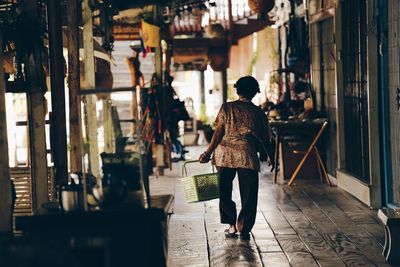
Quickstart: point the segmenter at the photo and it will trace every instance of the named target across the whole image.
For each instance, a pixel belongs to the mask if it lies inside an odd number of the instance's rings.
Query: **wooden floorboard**
[[[370,261],[379,266],[385,265],[386,263],[384,258],[381,254],[382,248],[381,244],[378,243],[376,239],[371,237],[363,228],[364,224],[359,222],[364,222],[368,224],[372,224],[380,228],[377,222],[369,214],[364,211],[350,212],[345,213],[326,198],[323,189],[311,186],[303,186],[302,191],[309,196],[318,207],[340,230],[346,237],[348,239],[352,241],[355,245]]]
[[[182,187],[177,179],[175,187],[176,187],[174,207],[174,214],[171,215],[168,227],[168,266],[185,267],[190,263],[190,266],[209,266],[209,262],[207,242],[207,237],[204,225],[205,217],[204,219],[205,209],[204,203],[197,203],[189,204],[185,202]]]
[[[263,265],[263,266],[268,267],[290,267],[290,265],[287,259],[285,254],[282,252],[276,252],[274,253],[261,253],[261,257]]]
[[[269,193],[267,194],[275,197],[278,201],[275,203],[282,212],[283,215],[295,231],[301,240],[309,250],[314,257],[318,262],[323,261],[330,261],[338,266],[343,266],[343,263],[334,250],[330,247],[317,230],[316,226],[307,218],[296,204],[292,200],[289,194],[287,194],[281,185],[272,183],[270,179],[266,179],[264,182],[264,186]]]
[[[293,187],[273,183],[273,176],[263,168],[260,177],[259,198],[258,211],[255,225],[252,231],[250,241],[243,241],[239,239],[227,239],[224,235],[224,229],[228,226],[220,224],[219,217],[218,200],[189,204],[185,202],[182,189],[177,179],[173,186],[175,193],[174,213],[170,216],[169,231],[169,266],[263,266],[284,267],[289,266],[310,267],[317,266],[330,267],[353,266],[389,266],[381,254],[384,240],[384,232],[376,216],[376,211],[371,210],[349,194],[335,187],[327,187],[318,180],[298,180]],[[237,181],[234,184],[233,199],[236,203],[238,211],[241,207]],[[171,185],[171,180],[161,182],[165,185]],[[158,188],[157,192],[164,193]]]
[[[330,188],[323,188],[310,185],[311,186],[301,186],[302,190],[315,202],[317,202],[322,211],[330,217],[334,223],[338,225],[338,227],[349,231],[348,235],[356,235],[362,237],[366,237],[366,234],[375,239],[382,247],[384,244],[384,232],[382,227],[374,216],[378,212],[369,209],[361,203],[352,203],[356,200],[346,197],[347,201],[343,203],[343,198],[348,194],[338,190],[334,191]],[[359,210],[360,206],[365,208],[363,210]],[[346,209],[341,209],[340,206],[348,208]],[[330,195],[328,195],[327,191],[330,191]]]
[[[344,231],[348,231],[346,225],[350,220],[350,218],[346,217],[342,219],[341,224],[344,227],[339,227],[324,211],[330,208],[329,203],[327,203],[322,200],[318,201],[317,197],[311,198],[303,192],[299,192],[300,187],[291,191],[291,196],[302,209],[303,213],[317,226],[318,230],[334,249],[343,261],[348,265],[354,265],[354,259],[358,259],[360,264],[374,265],[364,254],[361,249],[346,236]],[[301,206],[305,203],[310,203],[314,206],[311,208]],[[321,202],[325,204],[322,208],[317,205]],[[338,222],[339,218],[333,219]],[[360,233],[363,230],[358,229]]]
[[[237,238],[226,238],[224,234],[224,230],[227,226],[222,225],[219,220],[218,201],[214,200],[206,203],[205,219],[208,243],[210,255],[210,266],[263,266],[257,246],[253,238],[249,241],[243,241]],[[264,229],[259,231],[264,235]],[[261,221],[260,223],[266,223]]]

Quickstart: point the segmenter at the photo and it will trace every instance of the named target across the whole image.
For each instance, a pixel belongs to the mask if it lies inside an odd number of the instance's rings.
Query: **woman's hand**
[[[199,159],[200,163],[206,163],[210,161],[211,153],[210,153],[206,151],[200,155]]]

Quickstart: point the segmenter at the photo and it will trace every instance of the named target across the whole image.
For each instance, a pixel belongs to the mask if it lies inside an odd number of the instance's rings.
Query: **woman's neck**
[[[251,100],[239,95],[239,99],[237,100],[241,101],[246,102],[251,102]]]

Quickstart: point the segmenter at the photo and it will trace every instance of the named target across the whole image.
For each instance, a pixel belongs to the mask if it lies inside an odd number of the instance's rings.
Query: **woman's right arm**
[[[205,152],[200,155],[199,159],[200,163],[207,163],[210,159],[212,154],[221,141],[225,133],[223,125],[222,125],[219,123],[214,133],[211,141],[208,147]]]
[[[221,141],[223,137],[225,134],[225,128],[226,108],[226,104],[223,104],[220,109],[217,116],[216,120],[216,124],[217,126],[212,138],[212,139],[208,147],[205,152],[200,155],[199,160],[202,163],[207,163],[210,159],[212,154]]]

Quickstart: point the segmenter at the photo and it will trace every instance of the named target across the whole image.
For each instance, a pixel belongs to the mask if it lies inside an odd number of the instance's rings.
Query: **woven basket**
[[[204,201],[219,198],[220,192],[219,188],[220,178],[218,173],[214,172],[214,165],[213,168],[213,172],[199,175],[187,176],[186,165],[191,163],[200,162],[197,160],[192,161],[188,161],[183,164],[182,169],[182,175],[181,182],[185,196],[186,201],[189,203]]]

